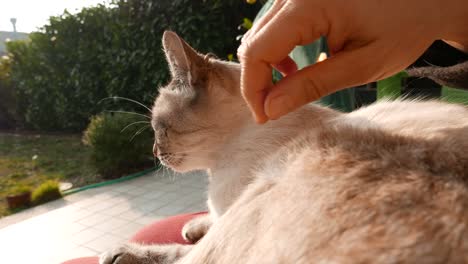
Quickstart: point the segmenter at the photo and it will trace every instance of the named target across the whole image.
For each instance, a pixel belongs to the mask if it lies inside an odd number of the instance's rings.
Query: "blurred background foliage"
[[[87,8],[76,14],[71,14],[66,11],[62,15],[50,18],[50,22],[39,31],[31,34],[28,41],[14,41],[7,43],[8,57],[2,59],[0,71],[0,109],[5,107],[5,124],[22,128],[46,131],[61,131],[80,132],[87,126],[90,117],[114,106],[112,100],[99,103],[101,99],[112,96],[120,96],[135,99],[149,106],[157,94],[157,88],[168,81],[168,72],[161,44],[162,33],[168,29],[175,31],[201,52],[212,52],[225,59],[232,58],[239,44],[238,37],[249,23],[244,19],[254,17],[261,7],[261,3],[256,1],[222,0],[157,0],[117,0],[110,4]],[[129,111],[140,111],[137,105],[119,103],[119,107]]]
[[[34,188],[46,183],[35,196],[39,201],[47,201],[57,190],[49,181],[65,181],[79,187],[159,165],[152,154],[153,133],[146,119],[141,117],[148,114],[148,110],[130,100],[118,100],[122,97],[129,98],[150,106],[157,95],[159,87],[168,81],[168,69],[161,45],[162,34],[166,29],[175,31],[195,48],[204,53],[211,52],[224,59],[234,60],[240,38],[251,25],[251,20],[261,8],[262,2],[251,0],[113,0],[111,3],[83,9],[75,15],[65,11],[62,15],[50,18],[48,23],[37,32],[30,33],[28,40],[7,42],[7,54],[0,54],[0,200],[20,186]],[[0,217],[13,212],[0,202]],[[83,138],[81,132],[88,126]],[[127,112],[137,112],[136,116]]]
[[[143,117],[138,117],[121,113],[103,113],[93,117],[83,136],[84,143],[91,148],[91,160],[92,164],[97,170],[100,175],[106,179],[119,177],[123,175],[158,165],[156,159],[151,155],[153,143],[152,131],[150,128],[149,120]],[[146,125],[140,126],[136,126],[142,123]]]

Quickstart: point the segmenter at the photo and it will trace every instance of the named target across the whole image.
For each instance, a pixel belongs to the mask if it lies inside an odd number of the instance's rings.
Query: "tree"
[[[190,0],[121,0],[113,2],[110,6],[99,5],[91,8],[86,8],[74,15],[67,12],[60,16],[50,18],[50,22],[39,31],[30,35],[30,41],[8,43],[8,50],[12,55],[13,60],[11,70],[21,121],[29,128],[48,130],[63,130],[80,131],[85,128],[91,116],[110,108],[111,102],[98,103],[104,98],[111,96],[119,96],[135,99],[147,105],[152,104],[157,92],[157,88],[167,82],[169,76],[161,45],[162,32],[168,29],[174,30],[197,49],[203,52],[212,52],[224,58],[230,53],[235,53],[238,43],[235,38],[239,33],[237,28],[242,22],[244,17],[253,17],[262,5],[258,4],[250,5],[237,0],[220,1],[216,0],[194,1]],[[128,110],[137,110],[137,106],[123,105]]]

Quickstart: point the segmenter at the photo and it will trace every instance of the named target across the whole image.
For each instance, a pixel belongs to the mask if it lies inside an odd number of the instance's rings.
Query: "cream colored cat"
[[[101,264],[175,263],[428,263],[468,263],[468,109],[464,106],[433,102],[383,102],[346,114],[315,105],[308,105],[278,120],[262,125],[255,124],[239,92],[240,69],[238,64],[220,61],[197,53],[174,33],[165,32],[163,42],[173,77],[169,85],[161,89],[153,110],[153,125],[156,137],[155,150],[163,163],[177,171],[204,169],[210,173],[209,200],[210,218],[200,218],[188,223],[184,229],[187,239],[197,240],[213,225],[202,239],[194,246],[172,245],[143,246],[128,244],[101,255]]]

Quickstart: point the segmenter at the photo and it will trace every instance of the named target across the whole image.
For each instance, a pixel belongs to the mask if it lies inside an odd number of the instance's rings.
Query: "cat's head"
[[[216,59],[212,56],[199,54],[183,40],[173,32],[166,31],[163,36],[162,42],[172,77],[170,83],[159,90],[159,95],[155,101],[152,111],[152,125],[155,132],[155,141],[153,151],[164,165],[181,172],[198,169],[206,169],[211,167],[217,158],[226,139],[230,137],[237,130],[248,115],[248,112],[239,90],[240,68],[238,64],[221,61]]]

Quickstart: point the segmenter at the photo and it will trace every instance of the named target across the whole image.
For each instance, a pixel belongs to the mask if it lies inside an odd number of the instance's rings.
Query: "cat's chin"
[[[206,168],[202,167],[196,167],[188,166],[188,164],[185,164],[181,166],[168,166],[164,165],[168,168],[177,173],[186,173],[196,171],[206,170]]]
[[[190,169],[181,168],[177,167],[169,167],[170,169],[178,173],[185,173],[191,171]]]
[[[184,173],[193,171],[206,170],[208,167],[207,166],[199,163],[195,163],[191,160],[186,158],[182,159],[174,159],[169,161],[166,159],[161,159],[160,157],[160,163],[165,167],[172,170],[173,171],[179,173]]]
[[[176,166],[177,165],[166,163],[168,162],[161,161],[162,165],[163,165],[168,168],[178,173],[184,173],[194,170],[190,168],[185,167],[187,166],[180,165]]]

